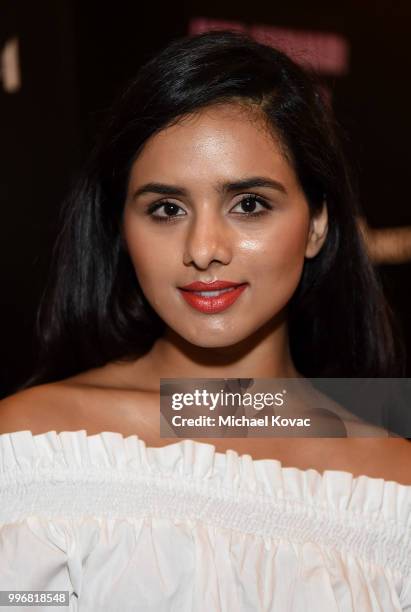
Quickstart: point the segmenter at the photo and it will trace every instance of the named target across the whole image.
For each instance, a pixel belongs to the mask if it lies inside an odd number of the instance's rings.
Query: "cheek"
[[[155,286],[157,292],[166,286],[166,278],[170,283],[170,276],[171,270],[175,270],[175,249],[170,248],[170,241],[164,240],[164,236],[160,233],[144,231],[142,224],[125,224],[124,231],[124,236],[129,254],[139,283],[145,294],[150,294]]]
[[[299,224],[294,224],[290,227],[287,227],[281,235],[272,240],[270,247],[271,253],[271,260],[274,267],[285,274],[293,273],[293,271],[298,272],[303,267],[306,248],[308,228],[304,222]]]
[[[304,264],[309,222],[308,216],[286,219],[274,225],[271,232],[263,234],[253,240],[244,240],[241,245],[242,261],[242,268],[251,272],[253,285],[262,290],[272,287],[280,299],[283,293],[285,299],[291,296],[299,282]]]

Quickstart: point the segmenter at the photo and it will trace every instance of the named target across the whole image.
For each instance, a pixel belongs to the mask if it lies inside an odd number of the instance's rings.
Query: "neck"
[[[271,321],[256,332],[250,337],[234,345],[226,347],[199,347],[188,342],[168,328],[162,337],[157,340],[147,355],[148,372],[154,373],[157,381],[161,378],[276,378],[301,377],[294,365],[290,354],[287,322],[284,320],[280,322]]]

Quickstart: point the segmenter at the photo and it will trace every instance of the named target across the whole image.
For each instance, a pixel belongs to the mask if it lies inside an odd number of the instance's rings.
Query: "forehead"
[[[160,171],[162,180],[185,181],[259,174],[264,173],[292,181],[296,180],[293,169],[287,159],[282,144],[260,110],[235,103],[208,107],[180,118],[177,122],[160,131],[148,139],[134,163],[131,170],[130,180],[134,183],[139,181],[158,180]]]

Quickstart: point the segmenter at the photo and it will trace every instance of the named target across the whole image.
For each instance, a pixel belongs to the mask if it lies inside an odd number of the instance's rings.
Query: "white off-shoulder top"
[[[341,471],[318,471],[284,467],[276,460],[256,460],[231,450],[220,454],[211,444],[182,440],[160,448],[148,448],[139,436],[107,432],[88,436],[85,430],[33,435],[29,430],[0,435],[0,590],[69,590],[69,610],[124,612],[295,612],[390,612],[411,609],[411,486]],[[60,607],[47,607],[43,610],[68,610]]]

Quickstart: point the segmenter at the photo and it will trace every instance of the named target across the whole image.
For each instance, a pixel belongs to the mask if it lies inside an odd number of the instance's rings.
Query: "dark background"
[[[348,74],[323,76],[338,119],[349,135],[350,154],[357,160],[363,209],[371,227],[411,225],[411,211],[409,191],[410,168],[411,50],[410,43],[411,3],[404,0],[395,2],[362,0],[340,3],[289,0],[285,3],[233,0],[156,3],[55,0],[30,1],[0,0],[0,51],[11,37],[18,36],[22,86],[16,93],[7,93],[0,83],[0,396],[9,393],[30,373],[34,355],[32,335],[36,309],[46,280],[60,204],[93,141],[105,111],[120,89],[150,55],[174,38],[188,33],[191,18],[200,17],[239,22],[249,26],[263,24],[300,31],[328,32],[343,35],[351,48]],[[387,295],[400,321],[407,344],[411,348],[411,263],[379,267]]]

